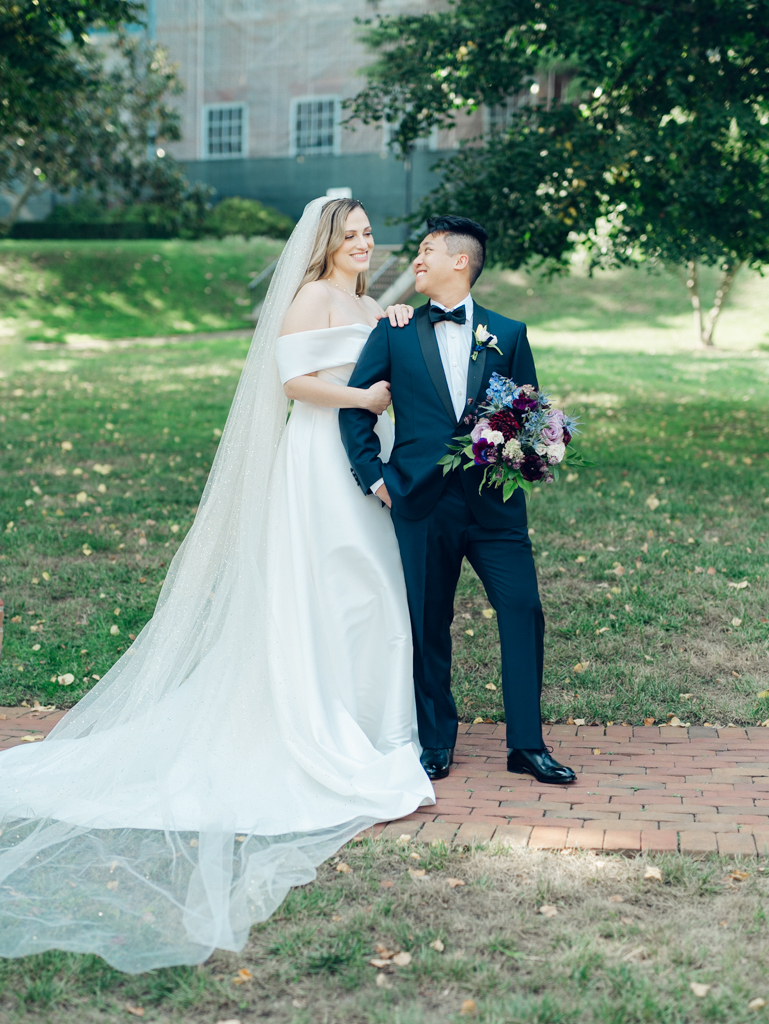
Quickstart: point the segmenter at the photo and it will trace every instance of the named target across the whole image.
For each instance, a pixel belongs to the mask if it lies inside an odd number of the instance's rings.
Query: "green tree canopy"
[[[485,218],[491,229],[491,256],[511,264],[535,257],[558,266],[578,240],[589,245],[597,262],[650,260],[686,264],[693,303],[697,308],[696,263],[717,263],[723,270],[721,293],[699,337],[712,341],[712,327],[738,265],[767,263],[768,191],[765,186],[769,115],[769,0],[462,0],[457,0],[444,11],[397,18],[380,18],[364,26],[364,38],[376,55],[366,88],[351,103],[351,115],[368,122],[386,119],[394,125],[396,143],[403,151],[435,125],[453,124],[461,114],[520,92],[537,69],[556,63],[571,70],[576,88],[575,116],[537,102],[518,108],[505,139],[477,140],[444,165],[444,184],[431,199]],[[510,245],[510,237],[523,231],[528,245]],[[550,140],[541,158],[535,134]],[[563,183],[567,178],[585,183],[578,189]],[[582,154],[581,167],[574,168],[574,154]]]
[[[88,32],[95,24],[114,29],[123,22],[137,21],[145,5],[135,0],[13,0],[0,5],[0,135],[12,133],[24,125],[40,128],[57,120],[62,104],[73,92],[77,93],[92,83],[87,62],[80,61],[78,54],[86,45]]]

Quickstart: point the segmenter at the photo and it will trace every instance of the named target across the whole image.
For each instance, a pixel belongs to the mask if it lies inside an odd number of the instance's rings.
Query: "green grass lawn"
[[[486,1024],[734,1024],[764,1019],[750,1000],[766,998],[766,879],[762,865],[751,864],[744,878],[719,861],[658,857],[663,883],[643,880],[644,860],[497,850],[466,851],[364,842],[342,851],[349,873],[324,864],[315,883],[293,891],[274,919],[255,929],[243,954],[216,953],[206,965],[127,977],[97,958],[56,952],[0,963],[0,1021],[123,1021],[144,1010],[143,1020],[187,1024],[269,1019],[279,1024],[435,1024],[475,1019]],[[759,277],[743,278],[713,352],[692,352],[685,293],[674,277],[629,273],[543,282],[494,270],[475,291],[480,301],[529,322],[541,381],[584,422],[579,444],[597,466],[535,490],[529,517],[548,624],[543,712],[550,721],[634,722],[676,714],[685,722],[752,723],[768,720],[769,587],[769,355],[763,346],[766,287]],[[23,313],[8,315],[0,347],[0,593],[6,608],[5,650],[0,662],[0,703],[74,704],[104,673],[149,619],[170,560],[192,522],[249,342],[241,335],[89,345],[89,338],[184,332],[169,320],[101,318],[84,302],[82,330],[46,335],[56,325],[47,296],[25,295]],[[246,274],[272,258],[274,242],[242,246],[216,243],[119,243],[114,252],[144,246],[158,287],[189,325],[210,331],[206,293],[199,288],[214,259],[235,294],[245,295]],[[496,624],[478,582],[467,568],[456,599],[454,685],[462,719],[502,720]],[[369,964],[382,948],[410,954],[410,962],[377,970]],[[165,246],[179,246],[164,294],[162,261],[150,260]],[[28,319],[41,320],[38,337],[65,340],[58,346],[25,343]],[[176,266],[188,266],[190,288],[175,291]],[[228,266],[242,267],[236,290]],[[550,919],[537,912],[543,904],[557,908]],[[712,986],[699,997],[690,984]]]
[[[292,891],[273,919],[255,929],[240,955],[218,951],[202,967],[159,970],[135,977],[122,975],[96,957],[55,952],[0,963],[0,1015],[5,1023],[35,1021],[53,1024],[130,1021],[141,1012],[145,1021],[184,1024],[268,1020],[280,1024],[450,1024],[473,1020],[483,1024],[735,1024],[765,1020],[766,1014],[753,1000],[769,1002],[766,971],[769,888],[764,862],[743,866],[714,859],[699,862],[679,855],[654,858],[662,880],[645,880],[647,859],[493,849],[460,850],[364,840],[350,846],[321,868],[316,882]]]
[[[248,327],[255,294],[247,289],[248,282],[281,252],[283,243],[275,240],[229,238],[223,241],[142,240],[114,242],[88,241],[0,241],[0,336],[55,342],[146,336]]]
[[[583,422],[582,448],[598,466],[535,491],[529,513],[548,626],[544,707],[546,719],[631,722],[677,714],[683,722],[752,723],[769,719],[767,643],[769,556],[769,428],[765,414],[769,392],[769,356],[761,351],[648,352],[552,343],[544,329],[533,333],[540,377]],[[0,705],[33,699],[68,707],[93,685],[149,619],[169,560],[192,521],[248,344],[244,339],[207,337],[168,344],[140,343],[129,347],[32,351],[20,342],[0,348],[0,456],[2,460],[0,591],[6,605],[5,653],[0,662]],[[482,591],[469,568],[461,581],[455,624],[455,691],[463,719],[502,719],[497,634]],[[66,673],[75,676],[69,687],[57,682]]]

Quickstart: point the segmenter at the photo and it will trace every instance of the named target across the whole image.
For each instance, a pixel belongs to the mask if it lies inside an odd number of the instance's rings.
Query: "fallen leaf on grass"
[[[587,559],[583,556],[578,556],[575,560],[576,563],[585,563]]]
[[[610,630],[610,627],[606,626],[596,630],[596,635],[599,635],[604,633]]]
[[[474,635],[474,630],[470,629],[466,629],[468,630],[465,630],[465,634],[471,637],[475,636]]]
[[[625,962],[647,959],[649,956],[649,952],[645,946],[638,946],[623,956],[622,960]]]
[[[244,984],[251,980],[252,974],[248,969],[242,968],[237,971],[235,976],[231,979],[233,984],[240,985]]]
[[[579,727],[584,726],[586,722],[586,719],[582,718],[575,718],[571,724],[573,724]]]
[[[481,717],[477,717],[473,720],[473,724],[478,724],[483,723],[484,719]]]
[[[749,1001],[748,1005],[748,1009],[752,1010],[756,1010],[763,1009],[767,1004],[766,1000],[761,997],[757,997]]]
[[[631,925],[635,924],[634,918],[626,916],[622,916],[619,920],[621,924],[626,925]]]
[[[440,953],[444,951],[445,947],[443,943],[440,939],[437,939],[429,945],[435,950]]]
[[[654,725],[656,720],[652,717],[648,717],[644,719],[644,725],[647,726],[652,726]]]
[[[769,690],[763,690],[756,694],[757,699],[764,699],[769,698]]]
[[[645,503],[648,508],[653,511],[657,509],[660,505],[660,501],[655,495],[651,495],[646,499]]]
[[[469,1016],[475,1015],[477,1009],[475,1001],[471,999],[465,999],[461,1005],[460,1011],[460,1015]]]
[[[581,673],[589,667],[590,663],[589,661],[586,661],[577,663],[573,667],[573,671],[576,673]]]
[[[336,871],[342,873],[349,873],[353,870],[348,864],[344,862],[340,862],[340,863],[336,865]]]
[[[92,554],[92,550],[88,544],[87,543],[83,545],[81,550],[86,557],[90,556]]]
[[[383,958],[373,958],[369,960],[369,964],[374,967],[380,970],[389,966],[391,960]]]
[[[391,958],[391,962],[397,966],[402,967],[408,966],[412,960],[412,954],[405,951],[403,951],[396,954]]]
[[[425,878],[427,873],[425,869],[408,868],[408,872],[412,878],[419,879]]]
[[[659,867],[652,865],[647,865],[643,876],[645,880],[651,880],[662,881],[662,873]]]
[[[376,986],[383,988],[391,988],[392,986],[388,980],[386,973],[378,973],[376,979]]]
[[[492,691],[496,691],[497,689],[496,685],[492,683],[488,683],[484,685],[486,689]]]
[[[695,982],[691,982],[689,986],[694,995],[698,998],[704,998],[710,991],[713,985]]]
[[[411,838],[411,834],[403,833],[397,838],[396,842],[401,845],[404,845],[410,842]]]
[[[298,998],[294,998],[291,1004],[294,1008],[301,1009],[306,1006],[306,1000]]]
[[[740,882],[744,881],[749,878],[749,873],[735,869],[735,870],[728,874],[726,877],[731,880]]]
[[[746,588],[750,585],[747,580],[743,580],[738,583],[727,581],[727,586],[736,590],[741,590]]]
[[[624,897],[621,895],[613,895],[609,897],[609,901],[615,903],[620,903],[624,902]]]
[[[447,880],[449,887],[454,888],[466,885],[465,881],[457,878],[449,877]]]
[[[135,1006],[129,1003],[125,1003],[125,1008],[129,1013],[135,1016],[142,1017],[144,1016],[145,1012],[144,1008],[139,1006]]]
[[[63,686],[67,686],[71,685],[74,681],[75,676],[71,673],[65,673],[57,677],[57,683]]]
[[[558,911],[556,907],[551,905],[543,905],[539,907],[538,912],[539,914],[548,918],[552,918],[558,914]]]
[[[395,887],[395,882],[391,880],[380,880],[379,884],[381,888],[388,889]]]

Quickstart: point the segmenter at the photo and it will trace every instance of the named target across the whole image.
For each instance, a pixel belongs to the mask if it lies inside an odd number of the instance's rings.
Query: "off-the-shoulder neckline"
[[[297,337],[301,335],[322,333],[330,331],[348,330],[355,327],[361,327],[366,330],[371,331],[375,328],[367,324],[357,323],[347,325],[342,325],[334,327],[322,328],[299,332],[295,332],[288,334],[279,336],[278,340],[289,338]]]

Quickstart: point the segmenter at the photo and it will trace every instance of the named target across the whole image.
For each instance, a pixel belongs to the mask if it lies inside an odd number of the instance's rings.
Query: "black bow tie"
[[[444,321],[451,321],[461,325],[466,323],[466,310],[464,304],[452,310],[444,310],[435,305],[431,305],[429,309],[429,316],[430,322],[434,324]]]

